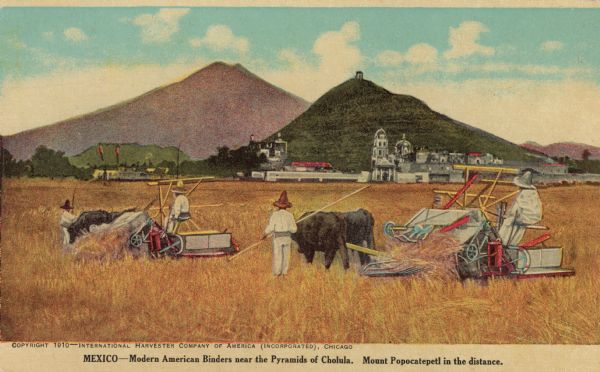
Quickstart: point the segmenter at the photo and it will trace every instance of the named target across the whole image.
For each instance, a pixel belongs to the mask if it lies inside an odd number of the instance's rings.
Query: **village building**
[[[371,179],[374,181],[394,181],[396,172],[396,158],[395,154],[389,154],[388,141],[385,130],[379,129],[375,134],[373,144],[371,158]]]
[[[423,147],[417,149],[409,142],[404,134],[394,147],[394,153],[390,153],[388,147],[389,142],[385,129],[378,129],[374,135],[371,156],[371,180],[383,182],[388,181],[404,183],[419,182],[460,182],[462,178],[462,171],[453,170],[452,164],[495,165],[503,164],[503,160],[488,153],[471,152],[467,153],[450,152],[446,150],[431,150]]]
[[[471,152],[463,153],[445,150],[431,150],[425,147],[415,148],[412,143],[408,141],[404,133],[394,147],[394,152],[390,153],[388,149],[389,140],[384,129],[378,129],[374,135],[371,156],[371,166],[370,177],[371,181],[382,182],[388,181],[403,183],[428,182],[463,182],[463,171],[453,169],[453,164],[463,164],[476,166],[507,167],[516,168],[522,171],[532,171],[540,181],[558,179],[568,174],[568,168],[565,164],[553,163],[546,163],[519,161],[507,161],[490,153],[478,152]]]
[[[497,158],[493,155],[488,153],[472,152],[466,153],[467,164],[472,165],[501,165],[504,163],[502,159]]]
[[[264,155],[267,162],[261,165],[261,169],[266,170],[277,170],[282,169],[288,157],[287,142],[281,138],[281,133],[278,133],[276,139],[271,141],[254,142],[254,135],[251,136],[250,145],[257,145],[257,155]]]

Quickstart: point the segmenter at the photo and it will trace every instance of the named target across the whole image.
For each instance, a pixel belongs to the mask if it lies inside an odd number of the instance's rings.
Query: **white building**
[[[404,133],[401,140],[396,143],[395,147],[395,151],[396,161],[399,163],[411,162],[414,151],[412,144],[407,140]]]
[[[278,169],[282,168],[287,158],[287,142],[281,138],[281,133],[278,133],[277,137],[274,141],[268,142],[262,142],[258,143],[258,148],[257,155],[265,155],[267,163],[261,166],[262,168],[271,170]],[[251,138],[251,144],[253,139],[253,135]]]
[[[503,164],[503,160],[488,153],[471,152],[466,154],[464,153],[450,152],[446,150],[438,151],[432,151],[426,148],[414,149],[413,145],[407,140],[405,135],[396,143],[393,154],[389,154],[387,134],[384,129],[378,129],[374,135],[371,157],[371,181],[391,181],[403,183],[422,182],[454,182],[462,180],[462,171],[453,170],[452,164],[493,165]]]
[[[387,135],[383,129],[379,129],[375,134],[373,144],[371,158],[371,181],[392,181],[395,179],[396,169],[396,163],[395,165],[396,155],[389,155]]]

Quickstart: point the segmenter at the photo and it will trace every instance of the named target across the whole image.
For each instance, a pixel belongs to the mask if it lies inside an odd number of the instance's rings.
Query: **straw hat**
[[[68,211],[74,209],[74,208],[75,207],[71,206],[70,201],[68,198],[61,207],[60,205],[60,208]]]
[[[516,177],[513,179],[513,183],[517,186],[524,189],[536,189],[534,185],[533,184],[533,175],[530,170],[525,172],[525,173],[521,175]]]
[[[278,200],[273,203],[273,205],[277,207],[282,209],[291,208],[292,206],[292,204],[288,201],[287,192],[285,191],[283,191],[280,196]]]
[[[186,193],[186,190],[183,181],[179,180],[176,185],[172,190],[173,193],[178,194],[182,194]]]

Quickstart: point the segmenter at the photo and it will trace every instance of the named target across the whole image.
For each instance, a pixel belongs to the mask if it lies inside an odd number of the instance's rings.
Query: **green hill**
[[[368,80],[351,79],[332,89],[320,98],[305,112],[281,130],[281,134],[287,142],[290,160],[321,161],[331,162],[335,168],[356,171],[370,169],[370,156],[373,137],[377,129],[382,128],[387,132],[391,152],[395,143],[405,134],[415,147],[462,152],[488,152],[507,160],[531,160],[526,151],[517,145],[479,129],[451,119],[430,109],[425,103],[411,96],[394,94]]]
[[[149,164],[158,165],[163,161],[176,162],[178,149],[175,147],[163,147],[155,145],[120,144],[120,164],[126,164],[131,165],[136,163],[141,164]],[[68,157],[71,164],[78,167],[99,166],[107,165],[108,166],[116,166],[115,144],[109,144],[103,143],[104,163],[100,158],[97,152],[97,146],[90,147],[78,155]],[[180,151],[179,157],[179,161],[182,162],[189,159],[189,156]]]

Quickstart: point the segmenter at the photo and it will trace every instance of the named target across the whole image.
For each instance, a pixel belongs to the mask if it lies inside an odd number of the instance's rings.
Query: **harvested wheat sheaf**
[[[435,278],[446,279],[454,279],[458,278],[457,267],[457,253],[462,250],[462,246],[450,234],[444,233],[434,232],[425,239],[415,243],[403,242],[397,239],[387,239],[386,244],[386,248],[392,257],[409,267],[415,267],[423,269],[419,275]]]
[[[75,261],[106,261],[122,259],[129,254],[128,246],[129,230],[125,228],[118,228],[106,230],[90,232],[83,237],[78,239],[73,245],[73,250]]]

